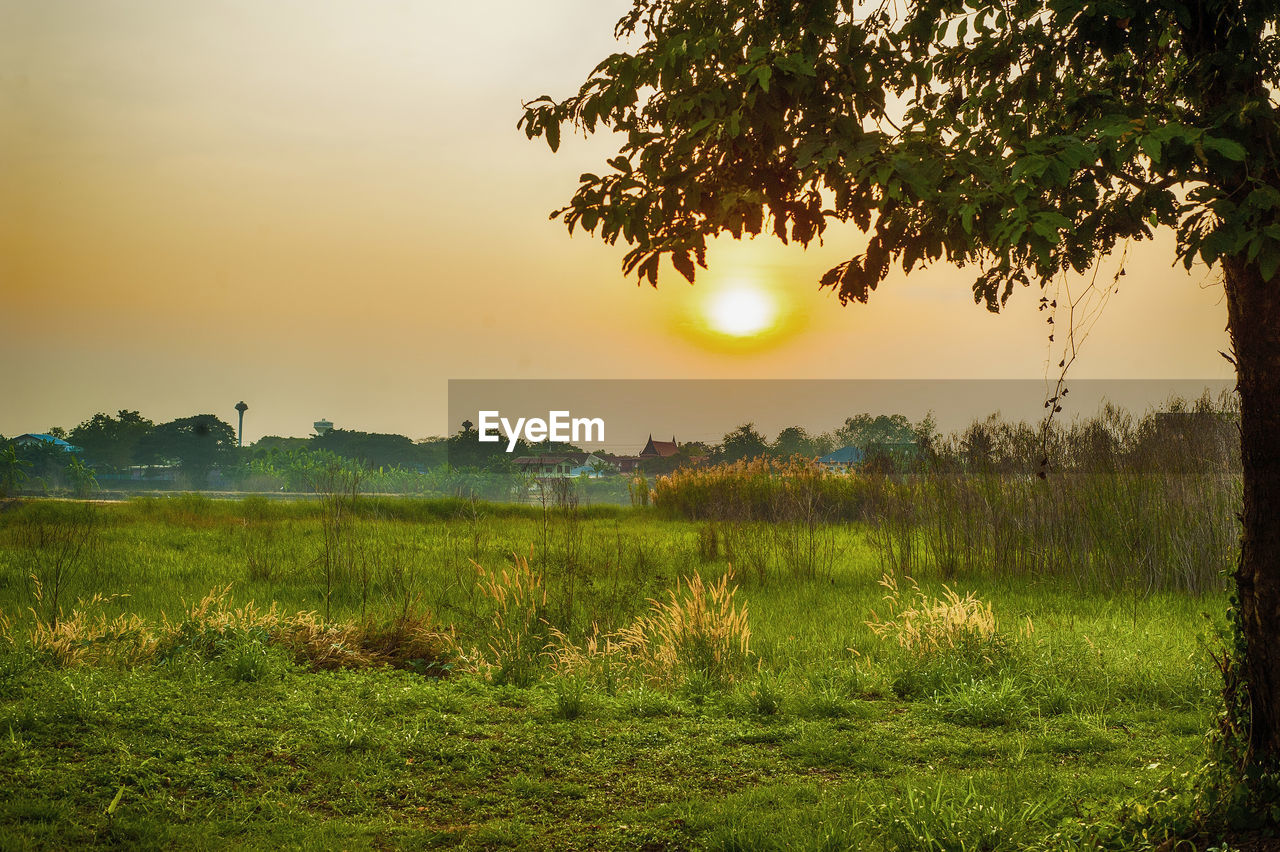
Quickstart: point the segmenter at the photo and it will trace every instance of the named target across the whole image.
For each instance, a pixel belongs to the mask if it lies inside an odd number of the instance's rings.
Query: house
[[[568,475],[574,477],[585,476],[589,478],[599,478],[607,473],[617,473],[617,467],[608,459],[594,453],[587,453],[581,462],[577,462]]]
[[[621,456],[606,454],[600,456],[603,462],[611,466],[620,474],[630,474],[638,470],[640,465],[645,460],[637,456]]]
[[[676,455],[680,447],[673,436],[671,442],[655,441],[651,433],[645,446],[638,455],[639,459],[644,460],[658,458],[667,458]]]
[[[18,446],[28,446],[40,444],[46,444],[60,449],[64,452],[75,453],[83,452],[82,448],[71,444],[63,439],[42,433],[35,434],[29,433],[15,437],[12,441]]]
[[[860,448],[853,446],[846,446],[827,455],[818,458],[816,462],[818,466],[829,472],[846,472],[861,465],[865,458],[865,454]]]
[[[578,466],[578,459],[571,455],[539,455],[537,456],[523,456],[515,458],[513,463],[520,469],[521,473],[538,477],[569,477],[574,467]]]

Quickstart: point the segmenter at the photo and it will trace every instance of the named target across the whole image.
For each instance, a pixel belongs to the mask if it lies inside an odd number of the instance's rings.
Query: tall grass
[[[1198,594],[1222,589],[1226,571],[1236,561],[1241,483],[1235,420],[1229,405],[1205,398],[1191,404],[1179,401],[1138,421],[1110,405],[1089,421],[1041,430],[991,417],[932,447],[903,472],[830,473],[798,458],[782,463],[765,459],[677,471],[656,481],[652,501],[662,515],[710,523],[701,546],[704,560],[717,546],[750,577],[778,572],[805,579],[826,576],[834,560],[831,524],[864,521],[884,571],[948,578],[983,575],[1028,579],[1054,577],[1069,579],[1084,590],[1185,591]]]
[[[935,573],[944,578],[985,574],[1016,578],[1061,577],[1076,583],[1082,590],[1133,589],[1146,593],[1174,589],[1199,594],[1222,588],[1226,571],[1235,561],[1239,543],[1235,516],[1240,504],[1240,480],[1232,475],[1153,472],[1090,473],[1073,471],[1050,474],[1047,480],[996,474],[937,473],[909,481],[884,483],[879,508],[871,520],[872,537],[886,569],[920,574]]]
[[[532,661],[524,675],[512,669],[514,681],[541,680],[547,668],[559,669],[562,649],[573,647],[592,660],[590,682],[613,690],[633,681],[678,684],[739,680],[758,664],[774,674],[820,673],[854,695],[885,691],[900,674],[893,642],[880,641],[864,622],[873,610],[880,612],[877,551],[866,527],[824,522],[839,551],[829,575],[767,583],[724,581],[730,559],[735,577],[747,579],[736,528],[757,530],[770,554],[769,572],[785,572],[775,545],[776,528],[766,523],[663,520],[650,510],[608,511],[582,506],[572,529],[557,510],[452,502],[443,507],[411,506],[389,518],[360,498],[354,513],[365,532],[371,571],[367,590],[357,571],[334,588],[330,618],[316,617],[321,626],[381,629],[414,612],[436,614],[466,650],[454,667],[472,668],[472,650],[502,668],[494,649],[496,602],[472,561],[516,573],[513,550],[540,579],[522,584],[534,592],[500,624],[521,632],[520,653]],[[66,588],[79,625],[100,624],[101,631],[72,631],[104,654],[103,637],[133,629],[115,618],[135,616],[158,625],[212,588],[234,583],[237,599],[277,602],[277,613],[322,612],[325,598],[311,558],[325,535],[319,502],[225,501],[180,497],[100,506],[100,562]],[[943,581],[963,596],[971,591],[1018,617],[1031,613],[1050,635],[1085,636],[1100,647],[1125,647],[1123,654],[1108,652],[1108,667],[1079,689],[1108,696],[1125,691],[1168,697],[1201,689],[1202,676],[1188,661],[1196,612],[1214,605],[1164,593],[1118,598],[1081,587],[1073,577],[1048,575],[1028,584],[1021,576],[987,574],[976,558],[974,572],[947,580],[926,564],[910,578],[935,598],[944,594]],[[0,606],[14,622],[14,637],[30,636],[38,621],[29,612],[23,577],[31,554],[15,527],[28,506],[0,513]],[[712,624],[695,616],[701,583],[704,612],[750,612],[747,651],[701,655],[697,639],[669,654],[661,623]],[[580,570],[570,606],[560,567],[564,536],[570,533]],[[621,637],[642,618],[650,629],[624,652]],[[70,511],[71,504],[49,503],[42,511]],[[888,489],[908,480],[885,479],[877,487]],[[282,648],[279,642],[257,637],[258,646]],[[704,529],[716,528],[714,554]],[[907,590],[912,582],[899,572],[894,578]],[[870,676],[880,660],[888,674]],[[937,683],[956,685],[949,673]]]
[[[730,574],[723,574],[718,581],[708,583],[697,573],[679,580],[664,599],[649,599],[650,610],[616,632],[602,634],[597,628],[580,644],[554,628],[546,652],[555,671],[563,675],[595,677],[612,692],[620,681],[638,681],[642,684],[670,687],[681,683],[697,683],[713,689],[730,684],[745,672],[752,657],[750,646],[751,634],[747,606],[735,603],[737,588]]]
[[[108,600],[99,595],[78,603],[69,616],[54,624],[37,623],[28,636],[33,650],[60,666],[97,665],[128,667],[147,662],[163,661],[186,651],[213,658],[243,648],[246,642],[280,647],[297,663],[318,671],[388,665],[439,675],[448,670],[456,645],[452,631],[439,625],[428,611],[405,612],[382,624],[347,622],[333,623],[314,612],[284,613],[276,602],[264,608],[251,601],[236,606],[229,586],[214,590],[186,607],[180,618],[150,621],[135,614],[107,615],[101,608]]]
[[[547,614],[548,597],[543,573],[531,567],[527,559],[516,553],[512,567],[491,571],[476,564],[480,588],[492,606],[487,633],[488,641],[487,654],[475,651],[472,658],[474,667],[486,672],[495,683],[525,686],[532,682],[550,638]]]
[[[825,521],[856,521],[865,517],[870,504],[871,490],[867,478],[829,473],[800,458],[783,461],[765,458],[706,467],[682,468],[656,479],[652,495],[653,504],[663,516],[702,520],[786,522],[819,518]]]

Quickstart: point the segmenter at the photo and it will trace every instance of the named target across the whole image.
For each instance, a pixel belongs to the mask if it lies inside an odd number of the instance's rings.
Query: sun
[[[713,294],[704,305],[705,316],[710,327],[721,334],[737,338],[753,337],[769,330],[775,325],[778,315],[778,306],[771,294],[752,284],[735,284]]]

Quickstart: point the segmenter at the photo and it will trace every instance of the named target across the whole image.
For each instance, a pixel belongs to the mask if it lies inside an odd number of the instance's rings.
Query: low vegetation
[[[560,503],[534,507],[350,495],[343,504],[335,543],[335,507],[322,501],[214,500],[191,496],[92,506],[44,501],[6,505],[0,515],[0,838],[14,848],[135,846],[360,847],[990,849],[1132,847],[1143,830],[1151,843],[1207,823],[1198,783],[1212,765],[1204,734],[1215,725],[1220,680],[1211,657],[1226,601],[1216,585],[1138,584],[1119,577],[1022,576],[917,563],[887,571],[875,524],[827,518],[815,526],[832,544],[821,572],[797,572],[778,560],[757,571],[737,567],[748,521],[684,520],[663,511]],[[86,545],[64,551],[60,605],[51,611],[40,575],[58,568],[36,533],[53,528]]]

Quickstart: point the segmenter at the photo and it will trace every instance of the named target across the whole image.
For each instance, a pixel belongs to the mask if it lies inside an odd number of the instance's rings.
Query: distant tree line
[[[0,496],[25,488],[86,492],[101,484],[164,478],[193,489],[216,486],[305,490],[320,469],[342,463],[367,474],[386,491],[451,491],[451,486],[421,477],[451,471],[492,477],[520,473],[514,459],[527,455],[587,454],[574,444],[518,442],[511,453],[503,443],[479,443],[473,429],[417,441],[402,435],[333,428],[310,438],[265,436],[249,447],[237,448],[234,427],[212,414],[198,414],[157,424],[135,411],[121,410],[114,416],[99,412],[71,429],[52,427],[48,432],[79,448],[73,453],[50,442],[0,441]],[[784,428],[771,440],[752,423],[738,425],[715,443],[691,442],[680,445],[674,455],[646,460],[640,468],[648,475],[661,475],[686,467],[732,463],[760,458],[782,461],[817,458],[847,447],[857,448],[864,471],[903,472],[944,469],[1028,474],[1050,465],[1105,470],[1147,465],[1192,464],[1210,457],[1239,465],[1232,453],[1238,422],[1231,397],[1215,400],[1207,395],[1193,402],[1175,399],[1140,419],[1109,404],[1094,418],[1044,429],[1044,425],[1011,422],[994,415],[950,436],[941,436],[931,414],[914,423],[902,414],[855,414],[829,432],[813,433],[798,425]],[[610,472],[609,454],[601,452],[600,473]]]

